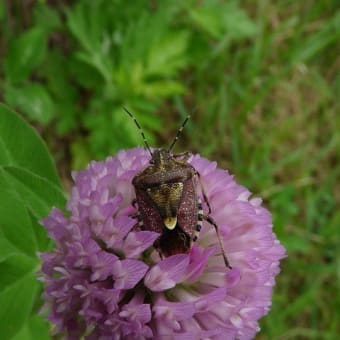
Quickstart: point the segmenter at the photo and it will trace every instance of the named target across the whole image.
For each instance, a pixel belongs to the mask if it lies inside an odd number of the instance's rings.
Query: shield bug
[[[137,210],[138,224],[141,230],[147,230],[160,233],[160,237],[155,241],[154,246],[162,258],[176,254],[188,252],[193,244],[197,239],[202,226],[202,221],[205,220],[212,225],[215,229],[225,264],[228,268],[231,268],[222,243],[218,226],[210,215],[211,208],[200,179],[200,175],[194,167],[187,162],[191,154],[187,152],[173,155],[172,150],[190,116],[187,116],[177,133],[173,141],[168,149],[159,148],[152,151],[137,120],[125,107],[126,112],[134,121],[141,134],[146,148],[151,156],[149,165],[134,177],[132,181],[135,190],[136,198],[133,203]],[[198,196],[196,188],[196,177],[200,185],[203,198],[208,208],[208,214],[204,213],[201,200]]]

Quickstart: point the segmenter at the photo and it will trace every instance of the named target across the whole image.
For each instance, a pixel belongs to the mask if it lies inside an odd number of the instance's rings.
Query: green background
[[[36,282],[34,274],[40,265],[35,253],[51,246],[36,221],[47,214],[51,205],[63,206],[65,201],[63,190],[67,192],[72,184],[70,177],[71,169],[82,169],[91,159],[103,159],[121,149],[143,144],[139,132],[121,107],[126,106],[133,112],[141,124],[151,145],[168,146],[186,115],[190,113],[192,117],[175,148],[178,152],[186,150],[199,153],[235,174],[236,180],[264,199],[266,205],[273,214],[275,232],[287,249],[288,256],[282,263],[282,272],[277,279],[272,310],[262,321],[258,339],[336,339],[340,333],[340,263],[339,240],[340,216],[340,171],[339,64],[340,12],[336,1],[249,1],[134,1],[112,0],[40,1],[8,0],[0,3],[0,99],[32,124],[48,145],[52,158],[38,135],[16,116],[4,107],[0,108],[0,336],[5,339],[45,339],[48,326],[37,315],[41,285]]]

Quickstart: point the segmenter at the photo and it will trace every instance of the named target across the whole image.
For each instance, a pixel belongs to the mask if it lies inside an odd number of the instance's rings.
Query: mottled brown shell
[[[164,150],[156,150],[152,159],[152,163],[133,179],[133,184],[135,188],[138,209],[142,223],[142,229],[153,231],[162,234],[155,244],[164,256],[168,256],[179,253],[185,253],[190,249],[193,232],[197,223],[198,210],[197,199],[194,182],[195,170],[190,164],[176,160],[172,157]],[[172,230],[164,222],[169,218],[177,222],[176,225]]]

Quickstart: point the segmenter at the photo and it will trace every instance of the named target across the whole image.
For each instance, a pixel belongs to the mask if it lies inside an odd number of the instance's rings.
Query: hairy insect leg
[[[212,210],[211,211],[211,207],[205,191],[204,186],[201,179],[200,173],[196,171],[196,175],[198,176],[199,182],[201,189],[201,193],[202,191],[203,198],[208,208],[208,215],[210,215]]]
[[[197,241],[199,233],[200,233],[202,227],[203,215],[204,214],[203,211],[201,199],[197,198],[197,205],[198,209],[197,222],[195,229],[193,232],[193,234],[192,241],[195,242]]]
[[[209,223],[214,226],[217,236],[222,253],[225,264],[229,269],[232,269],[227,257],[226,254],[224,247],[219,231],[219,227],[211,216],[203,214],[203,218]]]

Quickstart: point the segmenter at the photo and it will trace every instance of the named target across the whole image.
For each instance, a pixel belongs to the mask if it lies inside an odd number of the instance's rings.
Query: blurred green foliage
[[[340,128],[337,101],[340,89],[339,72],[340,11],[336,0],[314,1],[222,1],[216,0],[194,1],[133,1],[113,0],[37,1],[7,0],[0,4],[1,33],[0,40],[0,61],[3,68],[0,81],[0,98],[34,123],[54,151],[62,175],[67,183],[70,169],[83,167],[90,159],[100,159],[122,148],[141,145],[141,139],[133,123],[122,110],[122,106],[128,107],[137,117],[144,129],[151,145],[167,145],[186,114],[193,112],[193,118],[177,147],[197,152],[219,161],[219,165],[235,173],[239,181],[263,197],[273,213],[276,232],[289,251],[276,287],[272,311],[263,321],[259,339],[336,339],[339,333],[340,280],[339,226]]]
[[[7,52],[4,62],[4,98],[6,102],[20,111],[33,121],[43,125],[53,124],[59,137],[71,135],[72,163],[77,167],[96,157],[102,157],[123,147],[136,145],[140,140],[138,133],[122,111],[123,104],[137,114],[152,143],[154,139],[151,131],[158,131],[164,123],[162,117],[154,115],[166,102],[178,96],[182,100],[190,91],[190,86],[198,84],[219,57],[223,56],[228,45],[233,41],[243,41],[257,33],[257,26],[235,2],[222,4],[210,1],[195,7],[194,2],[178,3],[166,0],[159,6],[143,1],[132,2],[99,0],[94,1],[77,1],[72,5],[50,6],[40,1],[33,6],[26,6],[20,1],[8,5],[7,12],[12,15],[4,18],[3,22]],[[16,15],[29,16],[27,26],[19,21]],[[183,82],[183,72],[190,72],[189,81]],[[212,77],[209,81],[211,85],[216,80]],[[229,65],[226,59],[223,64]]]

